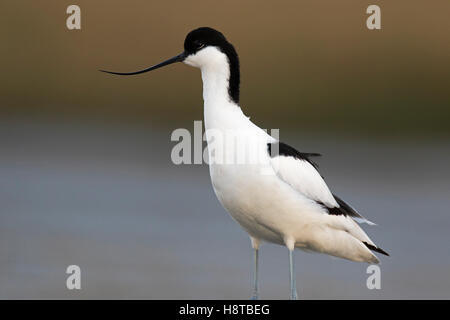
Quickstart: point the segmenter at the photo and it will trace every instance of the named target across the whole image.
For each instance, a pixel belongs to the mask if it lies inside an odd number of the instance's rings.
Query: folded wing
[[[271,158],[271,165],[275,170],[279,178],[286,182],[297,191],[312,200],[323,206],[326,212],[331,215],[336,215],[349,216],[353,218],[358,222],[365,222],[369,224],[374,224],[362,216],[353,208],[338,197],[331,193],[323,178],[318,171],[318,167],[310,158],[314,156],[320,156],[320,154],[314,153],[306,153],[300,152],[294,148],[282,142],[276,142],[272,143],[268,143],[268,151]]]

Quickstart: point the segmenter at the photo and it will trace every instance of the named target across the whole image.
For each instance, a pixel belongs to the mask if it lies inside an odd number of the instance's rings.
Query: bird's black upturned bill
[[[99,71],[111,74],[120,75],[135,75],[148,72],[159,68],[164,66],[178,62],[183,62],[186,57],[186,56],[185,52],[182,53],[165,61],[158,64],[145,69],[133,72],[116,72],[104,70],[99,70]]]

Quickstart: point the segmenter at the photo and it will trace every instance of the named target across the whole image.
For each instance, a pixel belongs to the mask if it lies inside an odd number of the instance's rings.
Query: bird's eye
[[[196,43],[197,50],[199,50],[205,47],[205,44],[203,43]]]

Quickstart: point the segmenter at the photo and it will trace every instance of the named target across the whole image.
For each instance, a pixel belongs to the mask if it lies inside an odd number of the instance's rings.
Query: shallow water
[[[170,130],[149,128],[100,126],[71,123],[59,123],[15,120],[0,122],[0,298],[53,298],[246,299],[250,296],[252,254],[248,237],[220,206],[211,188],[207,165],[173,165],[170,161]],[[381,257],[381,290],[368,290],[366,286],[366,265],[329,257],[324,255],[296,252],[297,279],[300,297],[306,299],[335,299],[450,298],[450,215],[448,210],[450,202],[450,146],[444,142],[435,144],[406,142],[388,144],[310,135],[287,138],[287,142],[301,149],[325,154],[318,162],[329,187],[378,226],[362,226],[376,243],[390,253],[391,257]],[[283,299],[288,297],[288,256],[285,248],[268,244],[262,247],[260,285],[262,298]],[[82,274],[81,290],[67,290],[65,269],[72,264],[80,265]]]

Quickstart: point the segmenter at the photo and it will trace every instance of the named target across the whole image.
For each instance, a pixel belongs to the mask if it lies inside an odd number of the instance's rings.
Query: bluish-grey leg
[[[293,250],[289,250],[289,266],[290,290],[290,299],[293,300],[297,300],[298,296],[297,295],[296,283],[295,272],[294,260],[293,255]]]
[[[254,248],[254,263],[253,282],[252,294],[251,299],[254,300],[258,300],[259,296],[258,287],[258,257],[259,250],[258,248]]]

